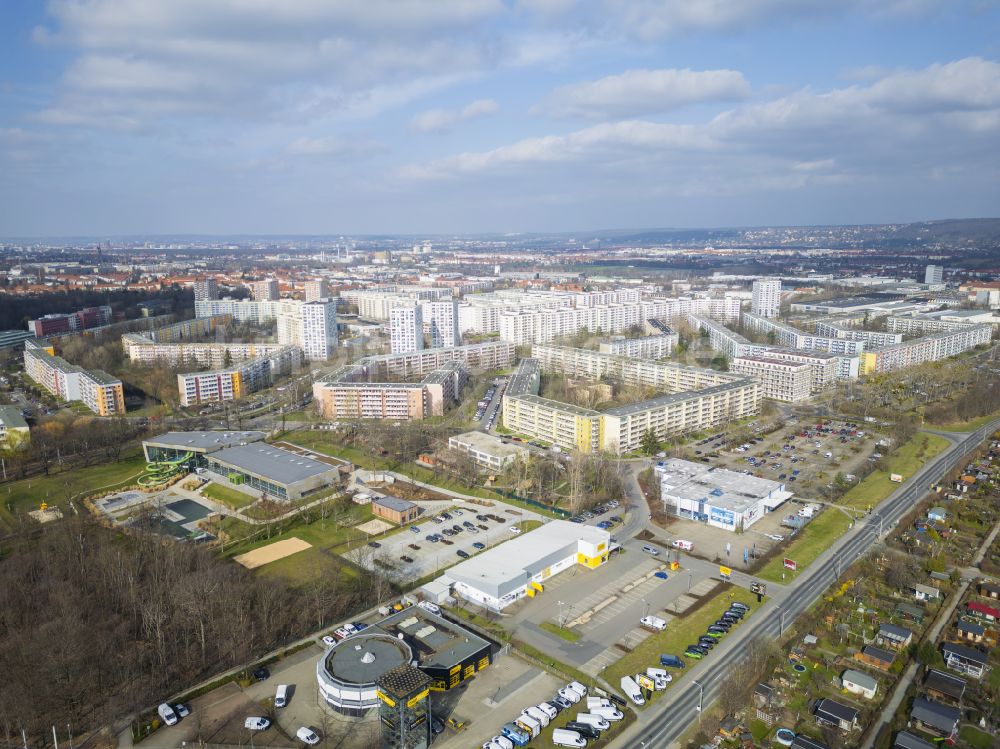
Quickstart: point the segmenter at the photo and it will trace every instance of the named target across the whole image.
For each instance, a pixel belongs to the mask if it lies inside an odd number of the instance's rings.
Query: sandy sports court
[[[381,534],[395,527],[391,524],[385,521],[377,519],[373,519],[362,524],[356,526],[356,529],[361,531],[370,536]]]
[[[312,547],[310,543],[298,538],[289,538],[251,551],[235,557],[234,560],[248,569],[254,569]]]

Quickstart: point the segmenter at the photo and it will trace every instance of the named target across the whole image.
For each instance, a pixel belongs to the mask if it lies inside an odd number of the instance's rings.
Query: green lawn
[[[497,491],[477,486],[469,486],[412,463],[401,463],[385,458],[374,458],[360,450],[333,443],[329,432],[300,430],[284,433],[278,439],[315,450],[320,453],[348,460],[360,467],[371,470],[390,470],[407,476],[421,482],[469,496],[500,502],[517,507],[527,508],[534,512],[556,518],[556,514],[546,509],[530,506],[508,499]]]
[[[204,487],[201,493],[205,496],[226,505],[232,509],[239,509],[251,504],[256,500],[253,496],[232,488],[218,484],[213,482]]]
[[[136,449],[125,453],[121,462],[100,464],[94,466],[54,471],[48,476],[39,476],[0,485],[0,527],[11,528],[16,523],[15,514],[37,509],[42,501],[65,508],[70,498],[85,496],[105,487],[112,488],[122,485],[129,485],[143,472],[146,462],[140,450]]]
[[[298,588],[320,577],[339,576],[342,582],[345,576],[356,576],[358,572],[354,568],[338,559],[332,552],[317,548],[311,548],[296,553],[258,568],[259,574],[269,578],[279,578],[292,587]]]
[[[851,522],[851,518],[835,508],[828,508],[796,534],[793,541],[779,556],[772,559],[756,573],[757,577],[776,582],[781,582],[784,573],[786,583],[803,570],[847,530]],[[786,556],[798,564],[798,573],[783,569],[783,560]]]
[[[993,737],[989,734],[979,730],[971,725],[961,727],[960,736],[961,741],[977,749],[989,749],[994,746]]]
[[[732,602],[739,601],[750,607],[752,613],[758,606],[756,596],[747,590],[727,585],[725,589],[692,613],[686,613],[669,622],[665,631],[647,637],[631,653],[625,654],[617,661],[605,668],[601,676],[616,690],[622,676],[645,672],[648,666],[659,667],[659,657],[660,653],[677,655],[684,658],[682,653],[689,644],[697,643],[698,638],[706,632],[707,627],[716,621]],[[674,686],[684,674],[684,670],[673,670]],[[664,692],[655,692],[651,702]],[[694,661],[688,658],[688,663],[693,665]],[[711,651],[706,658],[713,658]]]
[[[897,473],[903,476],[904,480],[910,478],[921,466],[946,449],[950,443],[947,439],[939,435],[919,433],[887,459],[889,467],[888,471],[876,471],[870,474],[859,484],[848,491],[841,500],[840,504],[864,511],[876,505],[890,495],[900,485],[891,481],[889,477],[891,473]]]
[[[972,432],[1000,416],[1000,412],[995,412],[970,421],[958,422],[942,425],[927,425],[931,428],[942,431],[957,432]]]
[[[570,642],[575,642],[579,640],[581,636],[578,632],[568,628],[562,627],[555,623],[546,621],[541,623],[539,627],[543,630],[563,639]]]

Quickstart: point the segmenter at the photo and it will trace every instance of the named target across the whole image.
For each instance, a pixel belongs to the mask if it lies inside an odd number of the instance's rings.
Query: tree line
[[[227,669],[249,664],[255,658],[365,606],[377,591],[364,576],[319,576],[305,588],[292,588],[215,557],[209,548],[164,542],[158,535],[140,533],[125,535],[84,516],[70,518],[6,549],[0,569],[0,663],[4,663],[4,678],[0,683],[0,729],[5,740],[18,742],[23,728],[33,745],[44,745],[50,726],[71,724],[76,734],[96,728],[160,702],[169,695]]]

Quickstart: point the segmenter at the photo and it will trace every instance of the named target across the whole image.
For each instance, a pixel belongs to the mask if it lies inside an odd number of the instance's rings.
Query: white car
[[[177,715],[181,718],[187,717],[190,713],[189,708],[183,704],[178,703],[174,705],[174,709]]]
[[[338,642],[334,637],[330,635],[322,636],[322,641],[325,646],[330,647],[334,646]]]
[[[514,743],[508,738],[502,735],[498,735],[483,743],[482,749],[491,749],[498,746],[504,749],[513,749]]]
[[[245,728],[252,731],[265,730],[270,726],[270,720],[264,717],[248,717],[245,721]]]
[[[440,615],[441,609],[435,604],[431,602],[425,601],[420,601],[418,604],[419,607],[431,613],[436,615]]]
[[[318,744],[320,740],[318,735],[309,728],[303,726],[298,729],[296,733],[296,738],[308,745],[314,745]]]
[[[518,526],[514,525],[509,528],[509,532],[515,535],[521,534],[522,530]]]

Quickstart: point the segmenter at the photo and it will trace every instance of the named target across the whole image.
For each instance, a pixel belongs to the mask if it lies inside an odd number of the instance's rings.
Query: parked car
[[[366,544],[370,547],[375,548],[380,548],[381,544],[375,541],[371,541]]]
[[[645,544],[642,548],[644,552],[653,556],[658,556],[660,553],[660,551],[654,547]]]
[[[252,673],[253,678],[258,681],[262,681],[268,679],[270,675],[268,668],[261,666],[254,670]]]
[[[337,641],[333,636],[329,635],[322,636],[322,642],[325,646],[330,647],[334,646]]]
[[[178,703],[173,706],[175,711],[179,718],[184,718],[190,715],[190,711],[188,707],[182,703]]]
[[[173,708],[168,703],[163,703],[158,706],[157,713],[164,723],[168,726],[172,726],[178,723],[179,719]]]
[[[308,745],[317,745],[320,741],[319,736],[309,728],[302,726],[296,732],[296,738]]]
[[[460,558],[467,559],[470,555],[465,551],[460,549],[456,551],[456,553]]]
[[[245,728],[252,731],[265,730],[270,726],[270,719],[263,717],[248,717],[245,721]]]
[[[482,550],[486,548],[485,544],[481,542],[475,542],[471,545],[475,548],[479,550]]]

